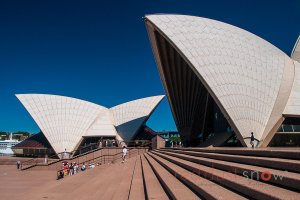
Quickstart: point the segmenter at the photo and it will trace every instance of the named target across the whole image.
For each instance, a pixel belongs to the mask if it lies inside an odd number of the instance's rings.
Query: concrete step
[[[129,194],[130,192],[133,175],[134,175],[135,167],[138,161],[137,157],[134,159],[132,159],[123,163],[125,166],[124,170],[117,172],[121,174],[119,174],[120,179],[115,183],[117,185],[115,186],[116,190],[115,191],[110,194],[113,194],[112,200],[120,200],[125,199],[123,200],[128,200]]]
[[[186,169],[203,177],[211,180],[218,184],[228,188],[233,191],[240,193],[255,199],[300,199],[300,193],[299,193],[282,188],[272,185],[246,178],[236,174],[229,172],[220,170],[213,167],[210,167],[179,158],[165,154],[166,152],[160,153],[162,152],[152,152],[167,160]]]
[[[98,166],[93,169],[89,169],[84,172],[80,172],[76,175],[65,178],[58,181],[53,185],[45,184],[44,187],[39,187],[38,191],[35,187],[28,191],[27,194],[31,194],[33,196],[26,196],[22,199],[44,199],[45,195],[49,199],[71,199],[90,200],[107,199],[111,199],[117,187],[122,175],[120,172],[127,170],[127,166],[119,164],[114,164],[112,165],[106,165]],[[30,173],[34,174],[40,171],[25,171],[21,174]]]
[[[159,179],[161,183],[168,193],[171,199],[183,199],[190,200],[201,199],[194,193],[186,186],[177,179],[169,172],[156,161],[151,157],[147,154],[144,154],[156,175]]]
[[[190,151],[202,152],[211,153],[218,153],[222,154],[241,155],[251,156],[262,157],[267,157],[278,158],[289,159],[300,160],[300,153],[299,148],[261,148],[257,149],[245,148],[241,148],[233,147],[235,148],[225,147],[214,147],[212,148],[164,148],[167,149],[174,149]]]
[[[256,166],[268,167],[269,168],[282,170],[300,173],[300,161],[298,160],[284,159],[279,158],[259,157],[250,156],[232,155],[228,154],[210,153],[198,152],[194,151],[174,150],[168,149],[164,149],[164,151],[174,152],[178,153],[200,157],[209,158],[220,160],[228,161],[232,162],[248,164],[252,165],[254,162]]]
[[[160,157],[159,156],[152,153],[147,153],[151,156],[159,163],[175,176],[177,178],[188,186],[197,193],[197,194],[205,199],[211,200],[224,199],[239,200],[246,199],[248,199],[227,189],[211,181],[201,177],[183,168]]]
[[[150,166],[148,162],[142,154],[141,158],[142,164],[142,169],[145,186],[145,189],[147,197],[150,200],[167,200],[169,199],[163,188],[160,183]]]
[[[143,178],[141,162],[141,159],[139,155],[137,158],[137,160],[135,166],[134,172],[131,184],[130,192],[129,196],[129,200],[138,200],[145,199],[144,187]]]
[[[58,189],[62,196],[56,199],[74,199],[91,200],[95,200],[100,198],[103,199],[111,199],[116,188],[116,184],[120,179],[120,175],[116,177],[115,172],[119,166],[115,165],[109,165],[105,166],[102,166],[98,168],[90,169],[86,171],[70,177],[63,180],[61,180],[61,185],[55,188],[51,192],[56,194]]]
[[[212,166],[215,168],[230,172],[246,177],[250,177],[257,180],[264,181],[261,177],[266,176],[267,177],[270,173],[271,178],[264,182],[270,183],[294,190],[300,191],[300,174],[286,171],[267,168],[257,166],[255,162],[251,163],[255,165],[249,165],[231,162],[206,158],[195,156],[191,156],[193,152],[187,153],[188,155],[184,154],[184,152],[170,151],[157,151],[165,154],[183,159],[197,163],[208,166]]]

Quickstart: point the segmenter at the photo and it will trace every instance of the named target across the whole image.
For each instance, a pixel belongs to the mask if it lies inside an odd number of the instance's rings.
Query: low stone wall
[[[19,159],[20,162],[24,162],[33,159],[31,158],[26,157],[22,157],[6,156],[1,156],[0,159],[0,165],[16,165],[16,163]]]

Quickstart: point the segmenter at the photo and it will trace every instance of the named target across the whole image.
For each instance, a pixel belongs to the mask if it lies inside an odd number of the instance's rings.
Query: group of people
[[[59,172],[58,177],[58,179],[60,179],[66,176],[71,176],[77,174],[79,170],[79,167],[77,163],[75,162],[72,163],[71,161],[70,165],[68,162],[63,162],[62,168]]]
[[[79,165],[75,162],[69,164],[68,162],[63,162],[63,164],[62,168],[57,175],[57,179],[60,179],[66,177],[64,176],[69,176],[76,175],[79,171]],[[93,163],[91,163],[87,166],[84,162],[81,167],[80,170],[83,172],[87,170],[87,167],[89,167],[91,169],[95,168],[95,164]],[[97,162],[97,166],[99,166],[102,164],[98,163]]]
[[[118,144],[116,140],[114,139],[104,139],[103,141],[102,137],[98,142],[98,148],[109,147],[118,147]]]
[[[76,174],[77,172],[78,174],[78,169],[79,167],[77,163],[75,162],[72,163],[71,161],[70,165],[68,162],[66,162],[64,163],[62,168],[63,168],[64,173],[65,177],[67,175],[71,176]]]

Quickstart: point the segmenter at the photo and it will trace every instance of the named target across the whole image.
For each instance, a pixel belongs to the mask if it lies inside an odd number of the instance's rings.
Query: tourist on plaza
[[[63,158],[67,159],[68,157],[69,159],[68,151],[67,153],[66,147],[63,155]]]
[[[92,164],[89,164],[89,168],[91,169],[95,168],[95,164],[94,163],[90,163]]]
[[[84,162],[81,168],[81,171],[85,171],[86,170],[86,166]]]
[[[68,174],[68,169],[67,162],[64,162],[63,164],[63,168],[64,176],[67,176]]]
[[[70,167],[69,163],[66,164],[67,170],[67,175],[71,174],[70,173]]]
[[[64,178],[64,164],[59,172],[58,177],[57,175],[57,180]]]
[[[49,155],[45,154],[44,164],[48,164],[48,156]]]
[[[73,163],[71,163],[69,168],[70,168],[69,172],[69,176],[72,176],[74,173],[74,168]]]
[[[122,155],[122,163],[126,162],[125,161],[126,156],[128,151],[126,147],[127,146],[123,146]]]
[[[76,162],[74,162],[73,166],[74,170],[73,168],[74,172],[74,174],[77,174],[78,172],[78,166]]]
[[[78,174],[79,170],[79,166],[76,162],[76,171]]]
[[[73,162],[73,175],[75,175],[77,173],[76,168],[76,164],[77,163]]]
[[[17,164],[17,169],[20,169],[21,162],[19,160],[15,163]]]

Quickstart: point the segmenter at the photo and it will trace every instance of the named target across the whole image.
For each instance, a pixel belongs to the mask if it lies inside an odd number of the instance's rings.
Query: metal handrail
[[[55,157],[57,158],[58,157],[60,159],[50,162],[49,161],[45,164],[49,165],[63,160],[68,160],[77,158],[85,155],[102,149],[103,148],[98,146],[100,145],[98,143],[87,146],[86,146],[80,149],[81,150],[76,150],[69,152],[61,152],[56,154],[52,156],[47,158],[48,160]],[[21,165],[20,169],[22,170],[30,168],[31,168],[38,165],[38,160],[44,158],[32,158],[32,159],[22,162],[21,161]],[[144,147],[150,145],[151,145],[151,141],[147,140],[132,140],[130,141],[124,141],[122,142],[129,143],[134,143],[137,145],[133,147]],[[89,147],[91,147],[92,146],[97,146],[97,148],[83,153],[75,156],[71,156],[76,154],[76,152],[80,151]],[[69,155],[67,159],[63,156],[61,155],[67,155],[65,154]],[[108,148],[118,148],[118,147],[110,146],[112,147],[105,147]],[[27,167],[25,168],[24,169],[24,165],[27,165]],[[140,141],[144,142],[141,144],[139,143]],[[139,142],[137,143],[135,142],[137,141]],[[31,164],[26,164],[29,163]]]
[[[108,163],[112,163],[116,162],[117,160],[122,158],[122,154],[124,153],[120,152],[115,154],[109,155],[102,155],[95,158],[94,156],[93,159],[90,159],[80,163],[77,163],[78,167],[84,163],[88,163],[86,164],[88,165],[92,163],[89,161],[93,161],[93,163],[97,162],[100,158],[101,160],[100,165],[105,164],[106,164],[108,160]],[[128,158],[130,158],[136,154],[134,153],[130,153],[134,150],[137,150],[137,155],[139,155],[139,149],[128,149]],[[65,169],[61,169],[57,171],[57,179],[59,179],[60,172],[64,170]],[[109,157],[112,157],[112,159],[105,159]],[[121,155],[120,157],[116,157],[119,155]],[[104,161],[103,163],[103,159],[104,157]],[[88,167],[85,169],[89,169]]]

